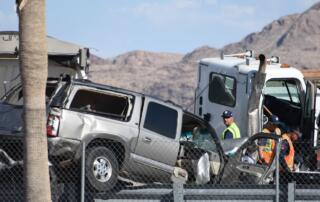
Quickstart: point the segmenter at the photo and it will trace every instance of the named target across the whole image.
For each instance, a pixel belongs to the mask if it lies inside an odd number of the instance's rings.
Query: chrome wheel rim
[[[102,156],[101,156],[99,157],[98,157],[94,160],[92,169],[94,177],[100,182],[106,182],[111,178],[112,172],[112,167],[110,161],[106,158]]]

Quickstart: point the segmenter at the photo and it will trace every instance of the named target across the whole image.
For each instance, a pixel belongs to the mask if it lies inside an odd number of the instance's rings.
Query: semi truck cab
[[[197,86],[195,94],[195,100],[194,113],[201,117],[205,117],[216,130],[220,137],[225,127],[222,120],[221,115],[224,110],[229,110],[233,112],[234,119],[240,129],[242,138],[247,138],[262,130],[263,125],[267,122],[271,115],[277,115],[284,124],[289,128],[299,130],[301,134],[301,141],[308,144],[308,148],[316,148],[318,144],[318,127],[316,123],[318,109],[316,109],[316,87],[311,81],[305,80],[303,74],[297,69],[287,64],[281,64],[279,57],[273,57],[262,60],[254,57],[253,51],[247,51],[244,53],[229,55],[222,55],[217,58],[210,58],[200,59],[199,64]],[[259,67],[263,65],[262,61],[265,66],[265,70],[261,71]]]

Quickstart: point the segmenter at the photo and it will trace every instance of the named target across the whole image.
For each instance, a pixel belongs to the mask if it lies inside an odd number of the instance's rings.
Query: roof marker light
[[[271,58],[266,60],[268,61],[266,62],[273,63],[280,63],[280,57],[276,56],[271,56]]]
[[[284,63],[283,65],[282,63],[280,67],[283,68],[289,68],[291,66],[288,64]]]

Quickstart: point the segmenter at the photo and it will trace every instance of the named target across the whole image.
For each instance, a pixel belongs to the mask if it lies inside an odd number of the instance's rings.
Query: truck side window
[[[177,124],[177,120],[178,114],[176,110],[154,102],[150,102],[148,106],[147,112],[144,124],[144,128],[155,132],[163,135],[169,138],[173,138],[173,140],[176,136]]]
[[[78,90],[75,95],[70,106],[70,109],[85,111],[89,113],[92,113],[116,119],[125,120],[128,108],[128,99],[126,96],[122,96],[110,93],[110,94],[93,91],[85,90]]]
[[[236,80],[232,77],[231,77],[224,75],[220,75],[212,73],[210,74],[209,93],[209,100],[214,103],[215,103],[232,107],[234,107],[236,102]]]

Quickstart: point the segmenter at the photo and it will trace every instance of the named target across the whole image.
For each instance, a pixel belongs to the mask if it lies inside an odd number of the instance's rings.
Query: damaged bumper
[[[0,172],[7,169],[10,169],[16,166],[20,166],[23,165],[23,161],[21,160],[16,160],[11,157],[7,152],[2,149],[0,149]]]
[[[81,141],[77,140],[56,137],[54,138],[48,138],[48,150],[49,158],[54,158],[55,160],[62,161],[69,161],[76,160],[80,159],[81,155]]]

